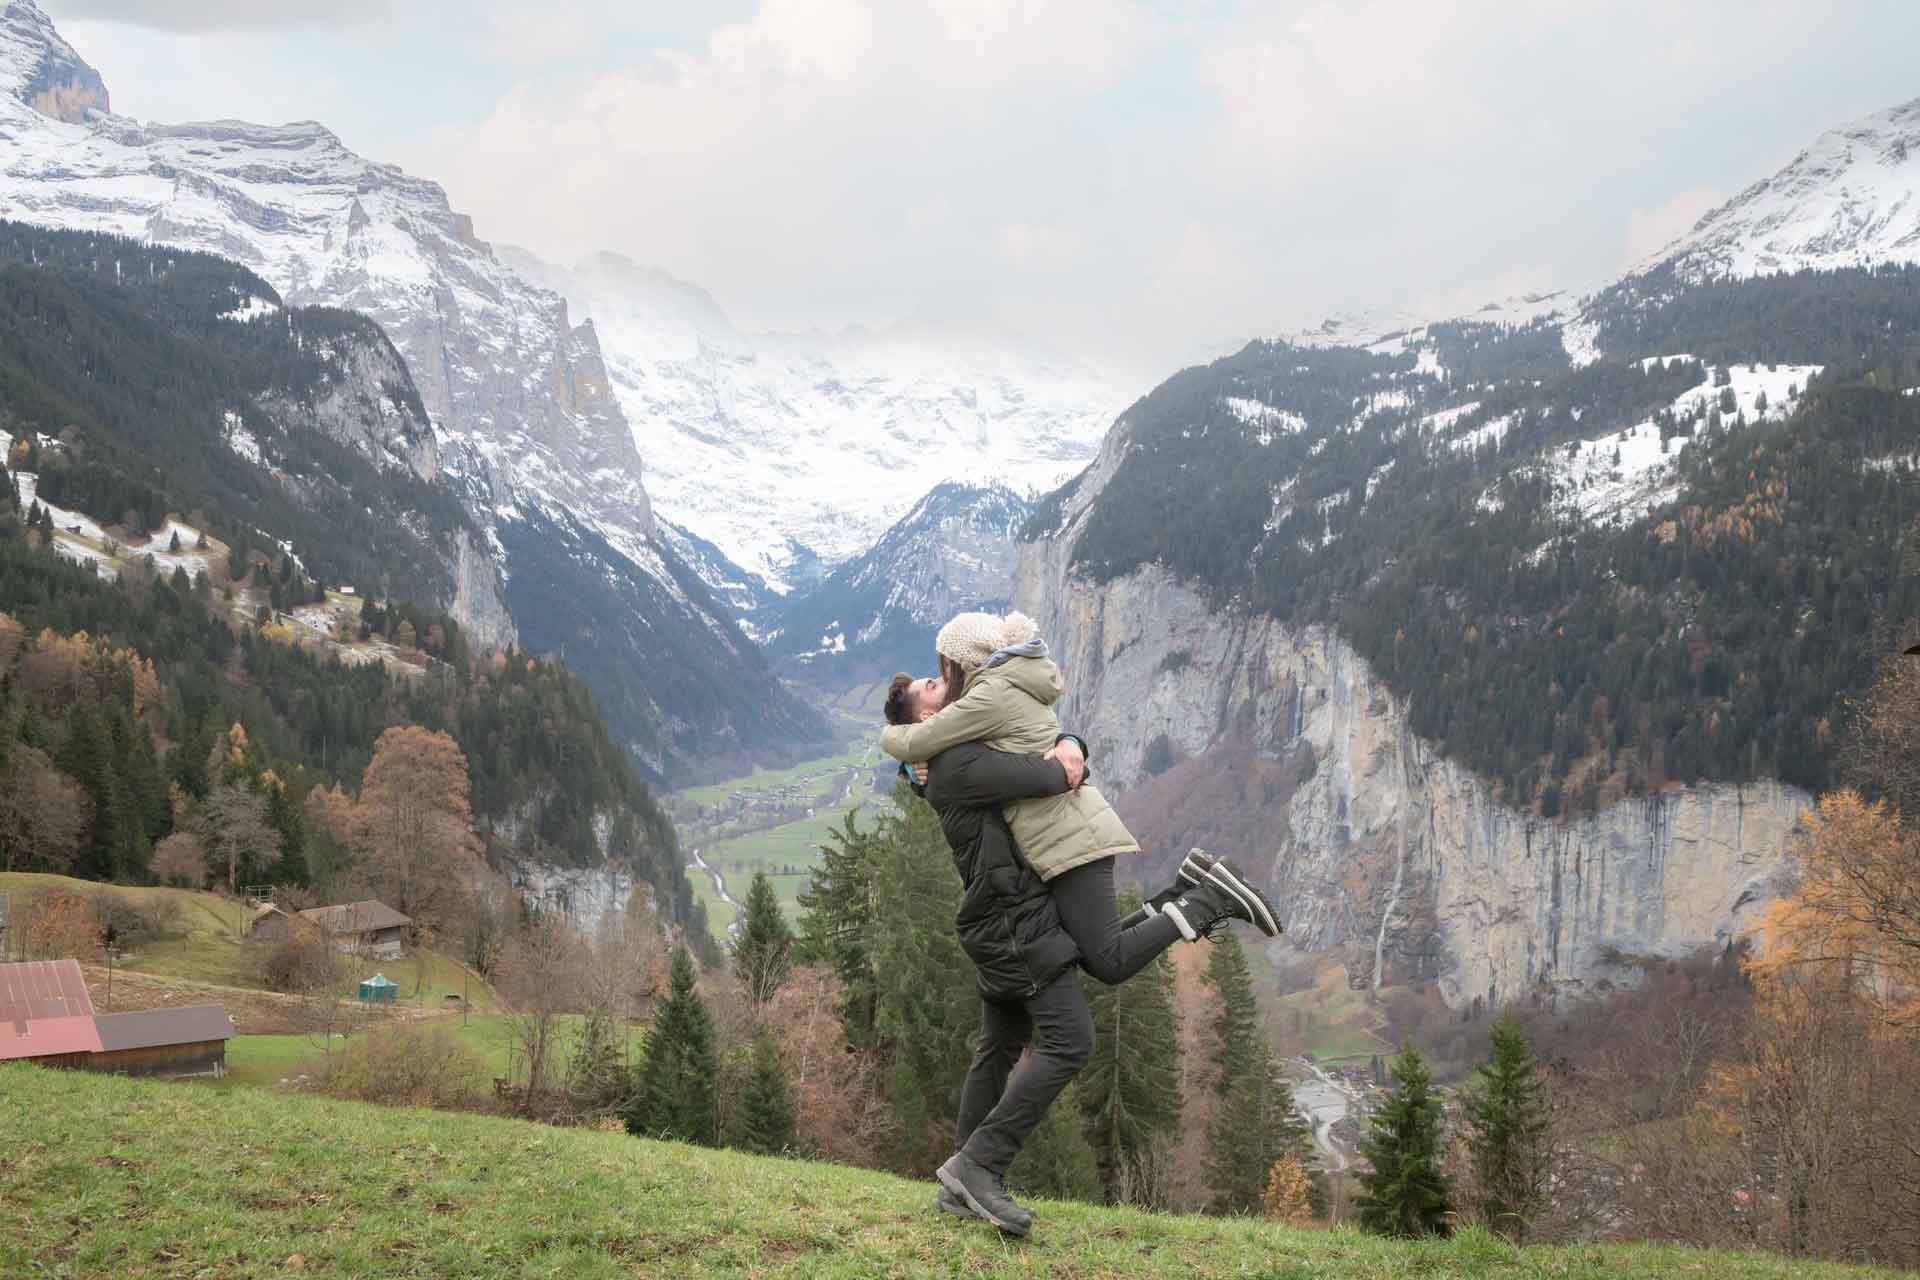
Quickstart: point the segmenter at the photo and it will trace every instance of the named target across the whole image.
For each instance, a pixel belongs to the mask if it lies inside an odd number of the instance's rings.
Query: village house
[[[409,917],[375,900],[309,909],[298,913],[299,918],[316,925],[339,950],[369,954],[384,958],[398,958],[407,934],[413,923]]]

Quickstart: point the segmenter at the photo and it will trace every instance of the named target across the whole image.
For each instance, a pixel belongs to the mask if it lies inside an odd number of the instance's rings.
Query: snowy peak
[[[779,630],[769,637],[769,652],[787,671],[820,686],[836,690],[926,663],[936,628],[955,613],[970,608],[1001,608],[1011,597],[1019,533],[1032,513],[1034,503],[1004,485],[951,482],[941,483],[924,496],[867,551],[807,590],[795,592],[778,612]]]
[[[58,33],[50,19],[32,0],[0,0],[0,90],[43,115],[69,123],[83,123],[91,112],[109,112],[109,96],[103,80]]]
[[[1920,98],[1824,133],[1786,167],[1703,217],[1695,227],[1634,274],[1670,263],[1687,280],[1920,262]]]

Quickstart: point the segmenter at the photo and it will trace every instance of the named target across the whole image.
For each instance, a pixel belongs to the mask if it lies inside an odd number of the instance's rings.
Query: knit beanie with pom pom
[[[936,652],[950,659],[969,674],[1015,656],[1045,657],[1047,652],[1045,642],[1039,638],[1037,625],[1024,614],[1012,613],[1003,618],[989,613],[971,612],[957,615],[937,633]]]

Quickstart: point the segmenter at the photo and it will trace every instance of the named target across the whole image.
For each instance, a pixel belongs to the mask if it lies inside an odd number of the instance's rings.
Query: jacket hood
[[[1034,698],[1044,706],[1051,706],[1064,693],[1064,680],[1057,664],[1045,657],[1011,657],[990,669],[994,673],[1000,675],[1016,688]]]

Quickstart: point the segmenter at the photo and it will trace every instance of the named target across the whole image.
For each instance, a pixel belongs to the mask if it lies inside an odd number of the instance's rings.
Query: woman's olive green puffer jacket
[[[881,746],[893,758],[910,763],[925,762],[958,743],[978,741],[997,751],[1039,755],[1050,749],[1060,737],[1060,726],[1052,707],[1065,687],[1058,666],[1047,658],[1016,657],[973,674],[962,696],[930,718],[913,725],[888,726],[882,733]],[[1005,815],[1017,843],[1036,873],[1045,881],[1100,857],[1138,851],[1139,844],[1096,787],[1086,783],[1063,795],[1016,801],[1006,806]]]

